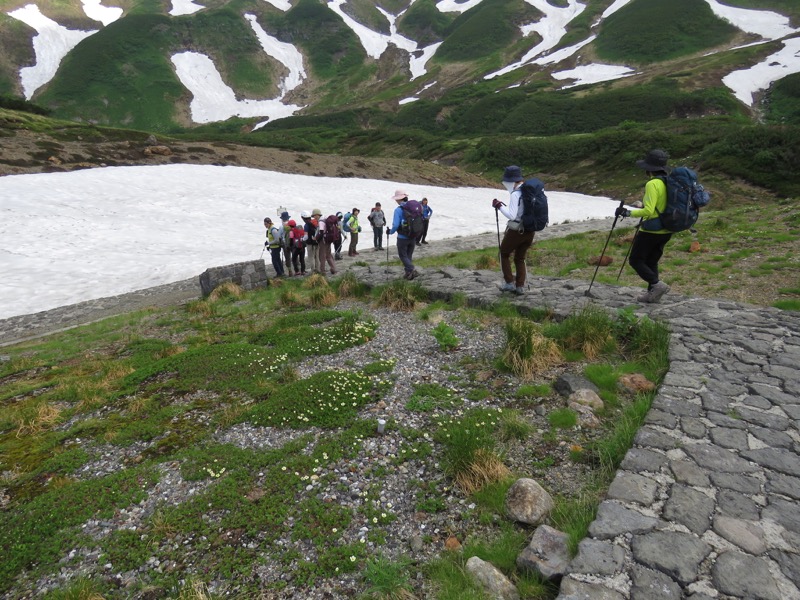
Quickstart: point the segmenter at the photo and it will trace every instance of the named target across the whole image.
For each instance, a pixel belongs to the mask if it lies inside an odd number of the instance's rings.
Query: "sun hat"
[[[322,211],[318,208],[313,208],[312,211],[311,215],[313,216],[318,215],[318,216],[322,216]]]
[[[646,154],[644,159],[636,161],[636,166],[650,172],[663,171],[667,171],[668,154],[664,151],[660,149],[653,149]]]
[[[301,218],[306,219],[310,218],[311,217],[311,213],[308,212],[310,211],[304,210],[301,213]]]
[[[503,182],[517,182],[525,180],[522,175],[520,167],[515,165],[505,167],[504,173],[502,179]]]
[[[289,220],[287,224],[290,227],[296,227],[296,221],[294,220]]]
[[[404,191],[399,189],[397,190],[396,190],[392,199],[396,201],[408,197],[408,194]]]
[[[290,219],[290,215],[289,214],[287,211],[285,211],[281,213],[280,218],[283,221],[287,221]]]

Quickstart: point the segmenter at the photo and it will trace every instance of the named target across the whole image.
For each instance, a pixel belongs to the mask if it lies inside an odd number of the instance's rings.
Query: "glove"
[[[630,217],[631,213],[631,211],[621,206],[616,209],[615,213],[615,217],[621,217],[623,218]]]
[[[362,230],[362,227],[360,226],[358,226],[357,231],[359,234]]]
[[[492,206],[494,209],[499,210],[501,206],[502,207],[505,204],[495,198],[492,202]]]
[[[386,235],[389,236],[391,235],[391,230],[388,226],[386,229]]]

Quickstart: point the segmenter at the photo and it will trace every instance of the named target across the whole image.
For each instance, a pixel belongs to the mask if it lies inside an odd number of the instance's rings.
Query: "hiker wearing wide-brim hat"
[[[650,231],[639,228],[634,238],[630,253],[629,264],[648,285],[646,292],[637,297],[637,302],[648,303],[658,303],[671,288],[659,278],[659,263],[666,245],[673,233],[665,229]],[[646,153],[643,159],[636,161],[636,166],[645,171],[649,179],[645,185],[645,191],[641,208],[630,209],[620,206],[615,213],[615,217],[638,217],[644,220],[656,218],[667,208],[667,189],[664,179],[669,173],[668,154],[660,149],[653,149]]]
[[[504,281],[499,287],[501,291],[515,293],[519,295],[523,294],[527,276],[526,261],[527,253],[533,242],[535,231],[519,231],[515,224],[520,224],[523,210],[520,188],[524,181],[521,168],[515,164],[505,168],[502,179],[502,183],[509,193],[509,199],[508,206],[496,199],[492,200],[492,205],[496,212],[502,213],[508,220],[502,242],[498,242],[501,262],[501,268]],[[512,254],[513,256],[514,270],[512,270]],[[498,239],[499,237],[499,219],[498,221]]]

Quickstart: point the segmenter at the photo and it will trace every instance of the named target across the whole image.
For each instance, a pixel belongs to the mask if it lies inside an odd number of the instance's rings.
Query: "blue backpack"
[[[549,214],[548,201],[544,191],[544,183],[536,177],[525,181],[520,188],[521,192],[521,199],[523,203],[523,211],[521,219],[522,228],[522,232],[539,231],[543,230],[547,225],[549,221]]]
[[[352,215],[349,211],[344,214],[342,223],[343,231],[348,233],[352,231],[348,223]]]
[[[678,232],[690,229],[697,222],[699,215],[699,210],[710,202],[710,195],[699,182],[694,171],[686,167],[676,167],[666,177],[662,177],[667,189],[667,202],[665,210],[655,217],[642,222],[642,228],[647,231],[657,231],[663,229],[673,232]]]

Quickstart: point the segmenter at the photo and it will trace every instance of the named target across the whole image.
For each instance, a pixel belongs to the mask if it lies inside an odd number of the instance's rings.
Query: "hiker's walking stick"
[[[616,279],[617,283],[619,281],[620,277],[625,265],[628,260],[630,253],[637,237],[642,223],[643,217],[642,217],[636,227],[633,239],[632,239],[625,256]]]
[[[498,246],[498,258],[502,263],[501,246],[500,236],[499,219],[499,209],[495,207],[496,217],[497,234]]]
[[[615,214],[615,218],[601,254],[600,258],[599,258],[589,287],[585,293],[585,296],[591,297],[591,289],[595,280],[597,274],[601,263],[604,256],[612,234],[615,227],[619,219],[619,215]],[[620,209],[624,207],[624,200],[621,200],[619,207]]]

